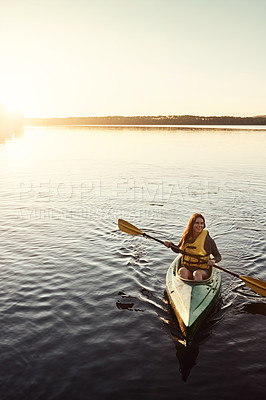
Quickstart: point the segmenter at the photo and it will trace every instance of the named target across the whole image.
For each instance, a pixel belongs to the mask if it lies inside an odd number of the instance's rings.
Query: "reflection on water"
[[[179,361],[180,365],[180,366],[179,370],[182,376],[182,379],[186,382],[188,378],[193,367],[197,364],[196,362],[199,352],[199,346],[194,344],[188,347],[186,347],[179,343],[177,343],[176,346],[176,355]]]
[[[170,305],[168,302],[169,312],[171,318],[168,322],[170,328],[171,334],[175,344],[176,350],[176,356],[179,362],[179,371],[182,377],[183,381],[187,381],[192,369],[197,363],[197,358],[200,352],[200,347],[204,345],[208,347],[208,339],[212,334],[212,332],[215,327],[221,320],[223,316],[222,303],[222,299],[220,295],[210,313],[200,327],[195,336],[192,342],[187,346],[186,346],[184,341],[182,335],[178,322]],[[167,300],[167,295],[165,291],[165,297]]]
[[[12,129],[11,129],[2,128],[2,131],[0,126],[0,128],[0,145],[6,142],[7,140],[21,137],[23,134],[23,127]]]
[[[0,143],[5,141],[10,138],[20,136],[23,132],[23,116],[17,113],[13,113],[6,110],[0,100]]]
[[[131,296],[127,296],[124,292],[120,291],[119,290],[118,295],[122,297],[123,301],[118,300],[116,303],[116,305],[118,309],[122,309],[133,310],[134,303],[129,303],[128,301],[133,299]],[[124,300],[125,299],[127,300]]]
[[[255,314],[259,314],[265,316],[266,316],[266,303],[262,303],[256,302],[258,303],[248,303],[243,306],[243,311],[248,313]]]

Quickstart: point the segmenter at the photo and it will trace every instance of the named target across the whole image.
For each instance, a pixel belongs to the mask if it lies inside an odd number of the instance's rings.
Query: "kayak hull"
[[[219,294],[221,286],[221,274],[219,270],[215,268],[212,268],[211,275],[207,280],[201,281],[185,280],[180,278],[178,271],[181,261],[182,255],[178,255],[172,263],[169,268],[166,275],[166,289],[170,304],[178,320],[182,333],[187,344],[191,342],[197,331],[202,323],[213,307]]]

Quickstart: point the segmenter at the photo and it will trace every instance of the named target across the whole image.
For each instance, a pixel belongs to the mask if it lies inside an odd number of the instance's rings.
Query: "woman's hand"
[[[207,264],[210,268],[211,267],[214,266],[215,262],[215,260],[211,259],[213,260],[209,260]]]
[[[164,245],[169,248],[170,248],[173,243],[169,241],[164,241]]]

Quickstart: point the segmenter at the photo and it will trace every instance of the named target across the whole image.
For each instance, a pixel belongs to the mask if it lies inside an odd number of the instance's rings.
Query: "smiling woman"
[[[179,248],[183,254],[179,271],[181,278],[200,281],[206,279],[210,276],[210,267],[214,266],[215,262],[219,262],[221,260],[221,256],[213,239],[209,235],[208,231],[205,229],[205,220],[202,214],[196,213],[190,217],[188,224],[176,249],[171,242],[166,241],[165,243],[166,247],[170,247],[173,251],[178,252]],[[210,259],[211,253],[214,258]]]

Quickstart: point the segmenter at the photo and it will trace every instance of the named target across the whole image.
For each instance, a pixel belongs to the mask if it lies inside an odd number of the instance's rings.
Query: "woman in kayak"
[[[177,247],[172,242],[166,241],[164,243],[166,247],[171,248],[175,252],[182,253],[181,267],[178,271],[182,279],[201,280],[209,278],[209,268],[222,259],[214,240],[210,236],[208,232],[205,228],[205,220],[201,213],[197,213],[192,215]],[[214,258],[210,259],[211,253]]]

